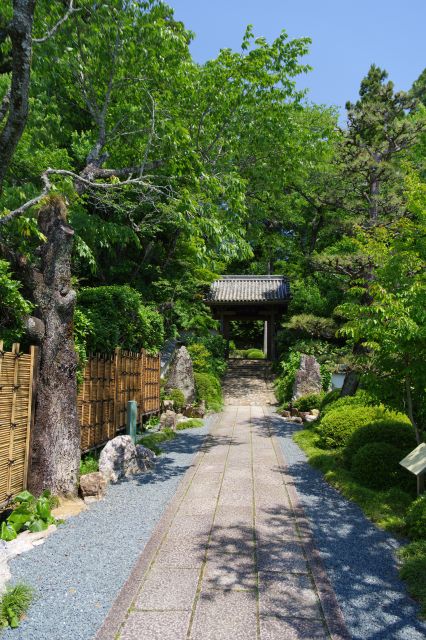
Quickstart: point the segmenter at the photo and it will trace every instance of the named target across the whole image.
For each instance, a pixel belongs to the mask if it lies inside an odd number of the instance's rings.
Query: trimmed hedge
[[[407,512],[406,519],[407,532],[411,538],[426,540],[426,495],[423,495],[415,500],[410,506]]]
[[[179,412],[185,405],[185,398],[184,393],[179,389],[175,388],[173,389],[172,389],[166,394],[165,399],[169,399],[172,400],[174,404],[174,408]]]
[[[348,396],[340,397],[335,400],[328,403],[324,406],[324,403],[321,408],[322,410],[322,415],[327,415],[330,411],[344,407],[361,406],[367,406],[371,400],[371,398],[366,392],[361,390],[357,392],[355,396]]]
[[[325,449],[331,449],[345,446],[353,433],[362,427],[364,427],[373,422],[383,419],[385,413],[383,408],[377,407],[353,406],[347,406],[343,412],[341,407],[332,410],[323,417],[317,429],[319,436],[319,446]]]
[[[339,389],[335,389],[331,391],[330,391],[324,395],[320,406],[320,410],[323,412],[325,408],[326,407],[331,403],[332,403],[339,399],[340,397],[341,390]]]
[[[400,467],[401,453],[398,447],[392,445],[385,442],[372,442],[361,447],[356,453],[353,458],[352,465],[352,473],[355,479],[361,484],[371,489],[384,490],[400,484],[406,480],[404,470]]]
[[[207,408],[218,412],[222,406],[222,393],[219,379],[212,375],[213,374],[196,372],[194,375],[197,395],[197,399],[200,401],[204,400]]]
[[[350,467],[353,458],[359,449],[368,444],[376,442],[385,442],[393,446],[398,447],[401,459],[416,447],[416,440],[414,430],[411,425],[408,418],[401,414],[399,418],[378,421],[368,425],[354,432],[350,437],[344,451],[344,458],[346,465]]]
[[[259,349],[253,348],[255,349],[250,349],[246,350],[245,355],[246,358],[251,359],[265,359],[265,353],[260,349]]]
[[[323,393],[313,393],[302,396],[293,402],[294,407],[303,412],[308,411],[314,409],[320,409],[324,395]]]

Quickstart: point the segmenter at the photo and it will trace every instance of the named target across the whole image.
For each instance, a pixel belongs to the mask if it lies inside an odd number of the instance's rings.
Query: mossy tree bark
[[[40,353],[34,428],[32,436],[32,457],[29,482],[29,489],[36,494],[48,488],[55,494],[66,495],[76,495],[80,455],[80,432],[77,411],[77,390],[76,377],[77,361],[73,338],[73,319],[76,295],[71,285],[71,256],[74,232],[67,222],[67,211],[63,199],[56,197],[50,197],[39,213],[38,223],[41,231],[46,237],[46,241],[40,248],[40,267],[33,271],[34,295],[39,318],[44,325],[44,334],[40,340]]]

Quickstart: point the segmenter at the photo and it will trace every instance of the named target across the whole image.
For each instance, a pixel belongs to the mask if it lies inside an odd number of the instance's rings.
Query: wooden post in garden
[[[137,403],[134,399],[127,402],[127,417],[126,430],[126,434],[131,436],[132,440],[135,445],[136,441],[136,437],[137,417]]]
[[[424,493],[425,489],[425,475],[424,473],[417,475],[417,495],[419,496]]]
[[[32,432],[33,434],[35,411],[36,391],[38,375],[39,357],[39,348],[36,346],[30,346],[30,353],[31,360],[30,371],[30,377],[31,385],[29,390],[28,405],[28,421],[25,451],[25,462],[23,484],[24,489],[27,488],[28,477],[31,471]]]

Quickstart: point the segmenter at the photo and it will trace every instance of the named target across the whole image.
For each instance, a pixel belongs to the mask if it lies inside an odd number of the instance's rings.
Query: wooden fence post
[[[13,455],[14,451],[14,433],[16,426],[15,419],[17,392],[19,387],[18,383],[19,367],[19,352],[20,344],[15,342],[12,346],[12,352],[15,357],[13,372],[12,401],[10,419],[10,433],[9,442],[8,465],[7,488],[7,496],[11,495],[12,473],[12,467],[14,463]]]
[[[114,404],[114,434],[115,436],[119,428],[120,404],[120,383],[121,361],[121,348],[117,347],[115,350],[115,357],[114,361],[115,365],[115,369],[114,373],[115,379]]]
[[[30,346],[30,355],[31,359],[30,364],[30,383],[28,403],[28,413],[27,432],[25,450],[24,477],[23,484],[23,488],[26,489],[31,470],[32,456],[32,439],[35,421],[35,415],[36,393],[38,377],[39,357],[39,348],[35,346]]]

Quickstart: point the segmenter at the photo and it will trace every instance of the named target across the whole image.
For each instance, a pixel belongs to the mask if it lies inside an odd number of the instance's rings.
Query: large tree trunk
[[[65,204],[60,197],[51,197],[39,213],[39,228],[48,240],[41,246],[41,269],[34,274],[34,295],[40,319],[44,322],[44,335],[40,342],[40,362],[32,446],[32,459],[29,484],[30,490],[37,494],[47,488],[55,494],[68,495],[76,494],[80,456],[80,434],[77,410],[77,395],[76,376],[77,362],[73,339],[73,318],[76,296],[71,286],[71,255],[74,231],[67,225]]]

